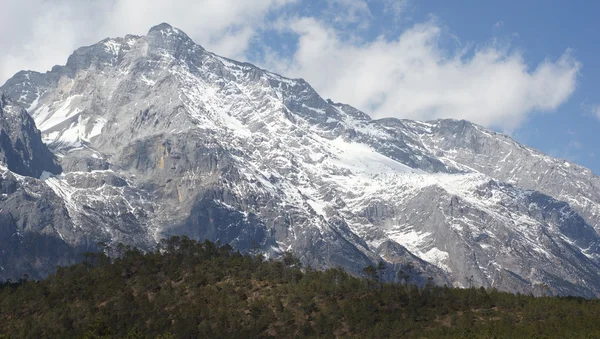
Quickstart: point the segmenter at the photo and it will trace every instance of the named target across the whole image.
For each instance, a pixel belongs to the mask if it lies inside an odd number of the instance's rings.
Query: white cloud
[[[241,58],[246,50],[251,39],[264,25],[265,16],[271,11],[284,5],[295,2],[295,0],[194,0],[188,0],[178,1],[176,5],[169,1],[158,0],[154,1],[128,0],[119,0],[104,24],[104,30],[114,35],[120,35],[133,32],[140,34],[145,34],[149,27],[161,22],[168,22],[181,29],[193,39],[211,51],[231,57]]]
[[[304,17],[290,21],[287,27],[298,36],[298,47],[293,58],[268,65],[283,73],[304,78],[316,88],[321,94],[334,100],[351,104],[377,117],[394,117],[426,120],[449,117],[466,119],[483,125],[503,128],[508,132],[517,127],[534,111],[552,111],[566,101],[574,90],[580,66],[568,50],[557,60],[545,60],[533,69],[529,69],[523,57],[517,52],[492,44],[456,52],[448,51],[441,47],[442,28],[433,21],[416,25],[405,31],[396,40],[387,40],[381,37],[374,41],[363,43],[341,38],[336,30],[316,19]]]
[[[248,54],[265,55],[262,65],[286,75],[306,78],[323,96],[353,105],[376,117],[396,116],[401,118],[430,119],[448,117],[468,119],[486,126],[500,127],[508,131],[519,126],[533,111],[552,111],[566,101],[574,90],[580,65],[567,50],[559,59],[544,61],[531,69],[520,54],[492,43],[474,48],[464,48],[457,51],[447,50],[449,32],[434,21],[417,24],[390,40],[392,29],[385,27],[387,35],[366,42],[362,30],[367,27],[372,31],[376,25],[369,26],[377,20],[369,8],[377,2],[387,15],[401,16],[406,10],[407,0],[327,0],[321,13],[301,12],[309,0],[180,0],[176,2],[153,0],[72,1],[68,0],[23,0],[7,2],[0,13],[0,30],[11,34],[0,34],[0,83],[21,69],[49,70],[53,64],[64,64],[69,54],[77,47],[94,43],[106,37],[133,34],[145,34],[150,27],[161,22],[168,22],[186,32],[191,38],[211,51],[236,59],[247,59]],[[284,47],[270,45],[262,33],[283,30],[298,38],[297,44],[287,45],[293,50],[282,53]],[[299,13],[307,17],[293,17]]]
[[[68,0],[22,0],[7,2],[0,12],[0,29],[3,33],[0,37],[0,82],[4,81],[19,70],[28,69],[44,71],[56,64],[64,64],[69,54],[78,47],[91,44],[107,37],[122,36],[126,34],[146,34],[149,28],[162,22],[168,22],[182,29],[193,39],[211,51],[236,58],[242,58],[251,40],[264,25],[265,17],[272,11],[297,0],[180,0],[176,2],[157,0],[72,1]]]

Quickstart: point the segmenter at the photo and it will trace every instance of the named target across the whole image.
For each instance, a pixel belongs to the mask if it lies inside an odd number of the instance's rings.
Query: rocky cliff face
[[[25,176],[40,177],[44,171],[55,174],[61,173],[61,168],[53,153],[44,144],[41,140],[40,133],[37,129],[33,120],[22,107],[0,92],[0,164],[4,165],[12,172]]]
[[[31,208],[39,213],[64,218],[59,237],[73,253],[98,241],[129,243],[148,248],[165,236],[186,234],[192,238],[226,242],[243,251],[259,249],[272,258],[290,249],[306,264],[319,268],[340,265],[358,274],[366,265],[383,260],[387,263],[386,278],[395,280],[395,272],[409,261],[438,282],[466,286],[472,284],[515,291],[540,293],[542,284],[549,284],[554,293],[600,296],[599,256],[596,211],[600,198],[594,188],[599,179],[589,171],[521,146],[507,137],[463,121],[416,122],[393,119],[376,120],[350,106],[322,99],[304,80],[286,78],[251,65],[219,57],[198,46],[181,31],[164,23],[151,29],[147,35],[110,39],[76,50],[64,66],[57,66],[47,73],[19,72],[0,89],[28,110],[40,130],[43,140],[60,158],[63,174],[34,179],[15,179],[4,187],[20,186],[23,191],[51,193],[53,206]],[[22,224],[38,235],[41,222],[28,217]],[[17,275],[25,271],[24,266],[5,269],[4,276]],[[3,203],[3,210],[12,211],[19,207]],[[41,267],[59,263],[56,258]]]
[[[70,224],[68,217],[64,212],[63,203],[56,195],[37,178],[44,175],[60,174],[61,168],[53,153],[43,143],[33,120],[22,107],[0,92],[0,279],[17,278],[20,273],[31,272],[33,276],[40,276],[51,272],[56,264],[66,264],[71,262],[73,249],[58,236],[58,229]]]

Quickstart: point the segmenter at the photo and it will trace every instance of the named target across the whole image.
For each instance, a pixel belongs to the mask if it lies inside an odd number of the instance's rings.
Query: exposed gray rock
[[[40,177],[44,171],[54,174],[61,173],[61,168],[53,153],[48,150],[41,140],[40,133],[37,129],[33,120],[24,109],[0,92],[0,165],[4,165],[11,171],[18,174],[26,176]]]
[[[29,257],[1,261],[5,278],[33,270],[39,275],[47,274],[53,265],[75,260],[78,252],[101,241],[111,244],[123,242],[150,249],[161,238],[172,235],[187,235],[194,239],[226,242],[243,251],[261,251],[273,258],[290,249],[306,264],[316,268],[341,266],[358,275],[366,265],[385,261],[384,279],[399,280],[397,273],[412,264],[411,280],[423,284],[430,275],[439,284],[490,286],[505,290],[539,293],[541,284],[548,283],[555,294],[600,295],[598,218],[600,180],[587,169],[546,156],[468,122],[449,120],[422,122],[392,119],[374,120],[353,107],[321,98],[303,79],[289,79],[254,66],[219,57],[197,45],[181,31],[163,23],[151,29],[147,35],[110,39],[76,50],[64,66],[55,66],[49,73],[20,72],[0,88],[28,110],[42,133],[42,138],[60,158],[64,174],[39,179],[17,177],[6,169],[0,187],[3,194],[0,207],[6,238],[13,230],[55,236],[65,256],[49,255],[43,265],[27,265]],[[12,245],[4,253],[23,253],[31,248]],[[26,199],[33,193],[41,197]]]
[[[592,226],[600,231],[600,178],[592,173],[589,169],[565,160],[550,157],[534,149],[522,145],[505,135],[487,130],[482,127],[463,120],[454,120],[448,119],[422,123],[405,120],[386,119],[381,123],[417,138],[426,147],[448,166],[456,167],[466,172],[477,171],[499,180],[517,185],[524,188],[541,192],[570,204]]]

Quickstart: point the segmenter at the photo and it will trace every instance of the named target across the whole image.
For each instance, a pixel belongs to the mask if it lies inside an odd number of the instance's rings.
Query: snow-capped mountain
[[[123,242],[150,248],[163,237],[175,235],[226,242],[243,251],[259,249],[272,258],[290,249],[306,264],[319,268],[340,265],[358,274],[364,266],[385,260],[388,280],[408,261],[438,282],[466,286],[472,284],[514,291],[541,293],[546,283],[556,294],[600,295],[599,196],[600,179],[585,168],[543,155],[506,137],[464,121],[448,120],[425,122],[391,119],[375,120],[351,106],[322,99],[303,79],[289,79],[248,64],[227,59],[204,50],[181,31],[166,24],[153,27],[147,35],[110,39],[74,51],[64,66],[56,66],[47,73],[20,71],[0,89],[30,113],[41,133],[41,138],[60,159],[61,174],[33,172],[14,175],[10,167],[2,169],[18,188],[7,190],[5,180],[1,182],[0,220],[18,220],[7,225],[4,240],[15,234],[23,242],[53,241],[64,248],[59,259],[50,244],[34,253],[25,253],[18,266],[0,257],[0,279],[17,276],[33,267],[42,275],[54,264],[76,259],[76,252],[94,247],[97,242]],[[56,216],[42,220],[17,213],[26,195],[46,194],[30,207],[31,213]],[[44,267],[24,264],[29,261],[45,262]]]

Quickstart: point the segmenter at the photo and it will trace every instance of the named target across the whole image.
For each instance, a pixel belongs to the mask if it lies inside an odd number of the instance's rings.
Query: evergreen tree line
[[[284,253],[282,260],[267,260],[261,255],[243,255],[226,245],[222,246],[208,241],[200,243],[184,237],[173,237],[162,242],[155,252],[144,253],[132,247],[120,246],[118,256],[110,258],[102,253],[86,253],[81,263],[67,267],[59,267],[56,273],[41,281],[32,281],[24,277],[16,282],[0,283],[0,338],[286,338],[290,337],[341,338],[600,338],[600,302],[571,297],[535,297],[481,288],[460,289],[428,284],[422,288],[410,283],[408,278],[401,283],[388,283],[379,280],[380,267],[372,266],[365,268],[363,277],[355,277],[338,268],[323,271],[306,268],[290,253]]]

